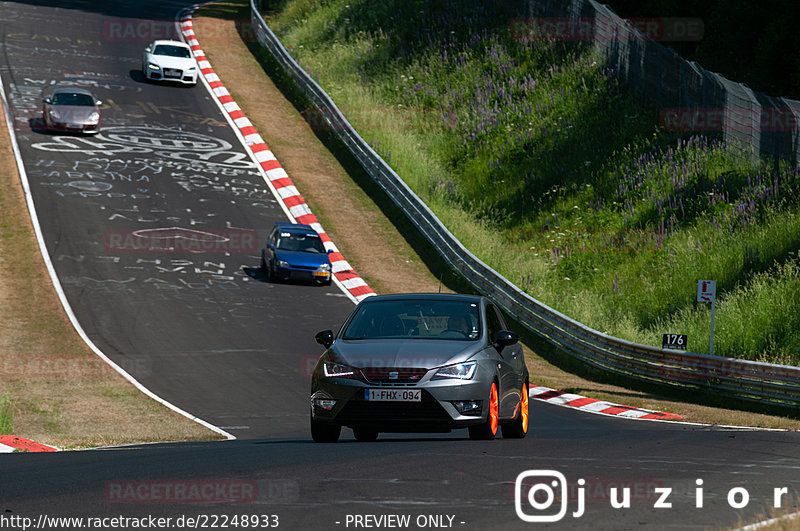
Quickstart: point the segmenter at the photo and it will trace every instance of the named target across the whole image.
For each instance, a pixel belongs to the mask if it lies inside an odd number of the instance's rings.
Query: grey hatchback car
[[[317,333],[316,340],[326,348],[314,368],[311,390],[311,434],[316,442],[336,442],[343,426],[352,428],[356,440],[374,441],[380,432],[448,432],[453,429],[467,428],[472,439],[493,439],[500,428],[505,438],[522,438],[527,433],[529,376],[517,334],[508,330],[503,315],[491,301],[481,296],[454,294],[394,294],[369,297],[361,301],[347,318],[337,334],[328,329]]]

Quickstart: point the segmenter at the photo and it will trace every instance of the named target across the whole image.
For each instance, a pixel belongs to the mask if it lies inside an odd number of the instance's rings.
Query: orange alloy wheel
[[[497,433],[499,413],[499,402],[498,397],[497,388],[495,383],[493,383],[490,392],[490,408],[489,412],[490,422],[490,430],[493,436]]]
[[[528,386],[525,382],[523,385],[523,391],[521,399],[521,412],[522,418],[521,427],[523,433],[527,433],[528,425],[528,418],[529,396]]]

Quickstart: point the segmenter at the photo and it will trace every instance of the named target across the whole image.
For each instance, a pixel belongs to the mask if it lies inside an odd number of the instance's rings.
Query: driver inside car
[[[468,317],[464,315],[455,315],[448,318],[447,331],[454,331],[459,332],[467,336],[471,335],[472,330],[469,321]]]

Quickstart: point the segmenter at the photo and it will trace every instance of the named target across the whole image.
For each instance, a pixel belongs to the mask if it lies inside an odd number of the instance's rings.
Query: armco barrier
[[[701,390],[735,398],[800,408],[800,368],[747,361],[693,353],[684,353],[638,344],[612,337],[589,328],[544,305],[523,292],[476,257],[457,240],[409,187],[358,134],[326,93],[289,54],[259,14],[251,0],[251,18],[258,39],[292,78],[364,168],[451,266],[469,280],[478,291],[487,295],[518,321],[573,356],[594,367],[610,373],[685,389]]]
[[[670,128],[670,122],[680,130],[697,130],[710,137],[724,141],[728,148],[754,158],[777,158],[800,164],[800,101],[771,96],[730,80],[682,57],[656,40],[645,36],[629,20],[621,18],[608,6],[593,0],[526,0],[526,17],[518,21],[518,37],[531,30],[535,21],[558,21],[569,29],[589,20],[602,20],[601,24],[591,24],[585,39],[609,64],[618,68],[620,77],[646,102],[662,110],[662,124]]]

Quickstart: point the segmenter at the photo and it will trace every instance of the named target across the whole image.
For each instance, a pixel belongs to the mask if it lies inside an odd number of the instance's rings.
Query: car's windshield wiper
[[[419,309],[419,314],[423,324],[424,325],[426,330],[429,331],[429,328],[425,319],[425,318],[422,313],[421,309]]]

